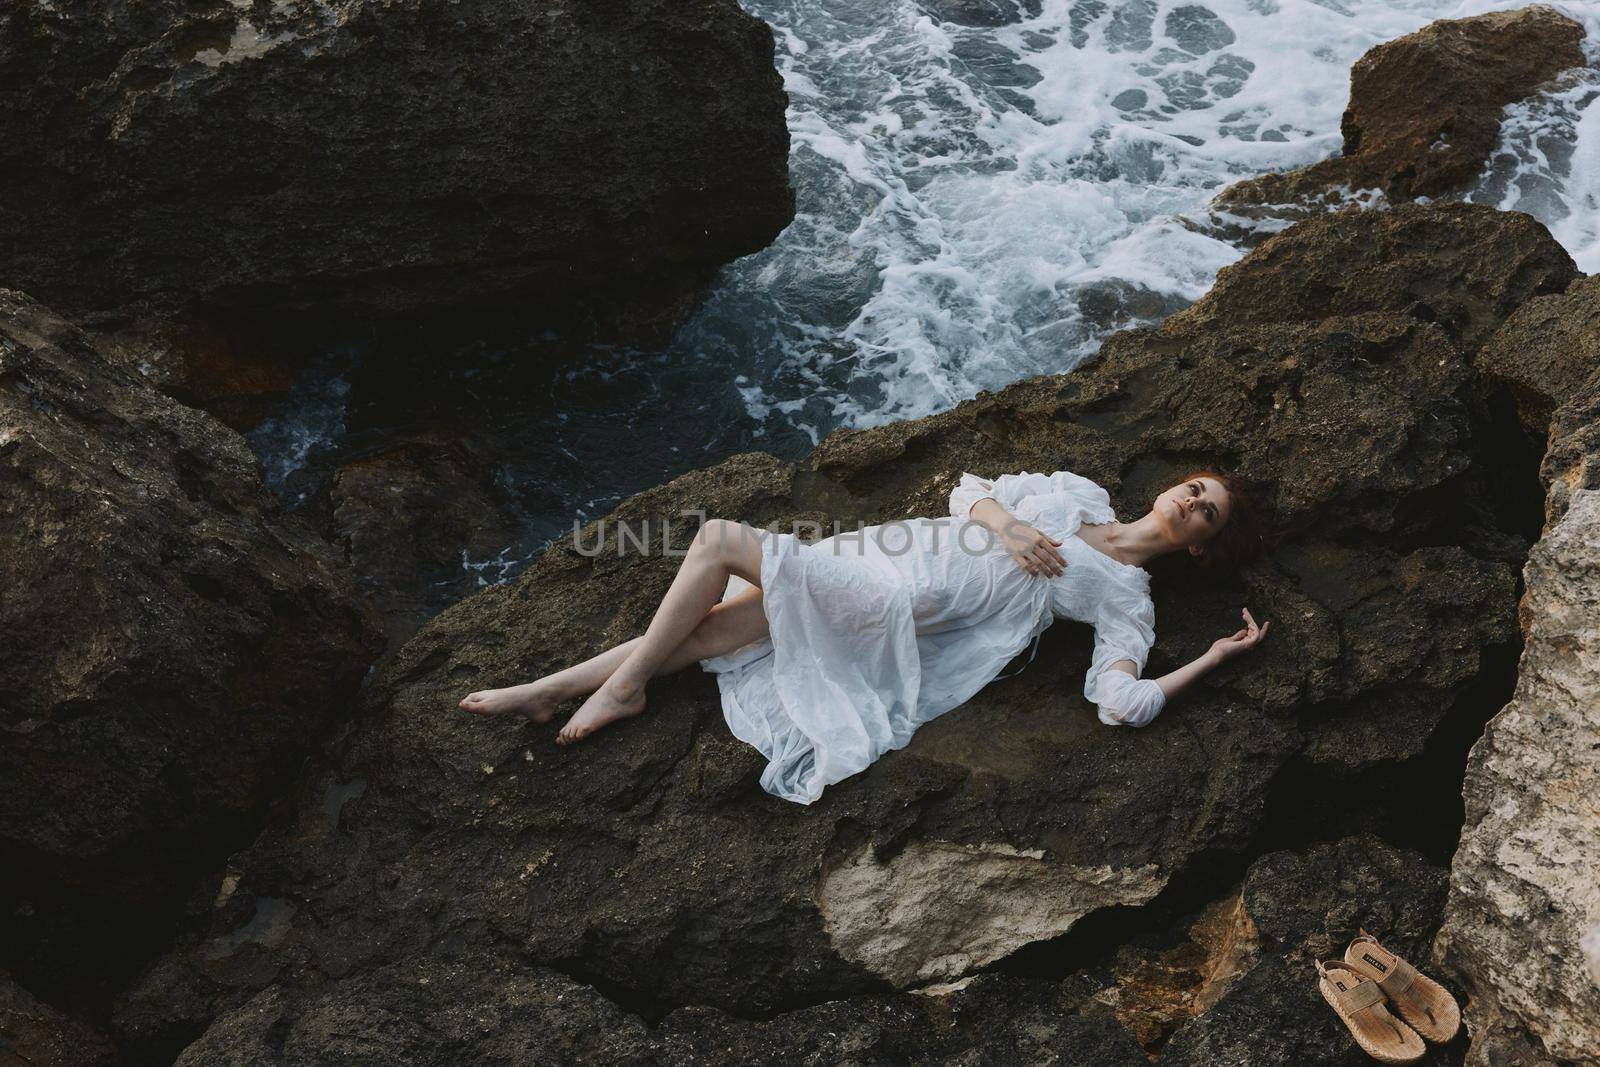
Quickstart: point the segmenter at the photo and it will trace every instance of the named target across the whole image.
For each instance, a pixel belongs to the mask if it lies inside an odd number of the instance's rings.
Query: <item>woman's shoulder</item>
[[[1109,521],[1115,518],[1108,491],[1094,481],[1075,472],[1067,470],[1058,470],[1048,475],[1023,475],[1044,480],[1036,485],[1039,491],[1070,501],[1084,513],[1084,521],[1094,523]]]
[[[1091,479],[1076,472],[1067,470],[1059,470],[1050,476],[1052,481],[1058,483],[1060,488],[1099,496],[1109,501],[1109,495],[1106,489]]]

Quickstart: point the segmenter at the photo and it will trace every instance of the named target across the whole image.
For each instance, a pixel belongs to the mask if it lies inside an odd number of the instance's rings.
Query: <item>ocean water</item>
[[[1219,269],[1244,254],[1206,225],[1210,197],[1237,178],[1304,165],[1337,153],[1351,64],[1371,47],[1436,20],[1519,6],[1521,0],[962,0],[966,9],[1020,10],[1022,18],[1004,26],[961,26],[942,17],[939,0],[744,0],[776,30],[776,62],[787,87],[797,218],[769,248],[726,266],[707,300],[658,353],[596,348],[582,365],[531,374],[521,369],[514,341],[441,352],[430,368],[437,410],[388,410],[373,380],[380,355],[355,343],[319,359],[286,409],[251,435],[272,482],[292,503],[311,498],[343,455],[429,418],[459,430],[464,409],[519,534],[492,560],[463,559],[463,573],[479,585],[512,577],[547,544],[635,492],[745,449],[799,458],[831,430],[920,417],[1032,374],[1071,372],[1113,330],[1156,321],[1204,294]],[[1555,3],[1589,28],[1589,65],[1549,92],[1508,109],[1500,147],[1468,198],[1535,214],[1589,272],[1600,263],[1600,4]]]

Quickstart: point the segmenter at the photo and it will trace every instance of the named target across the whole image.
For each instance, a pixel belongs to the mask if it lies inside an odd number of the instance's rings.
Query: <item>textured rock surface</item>
[[[1378,188],[1391,203],[1455,192],[1478,175],[1498,140],[1502,108],[1525,98],[1561,71],[1584,64],[1582,26],[1546,5],[1440,21],[1369,50],[1352,68],[1349,104],[1342,118],[1343,154],[1291,172],[1265,175],[1231,185],[1216,200],[1218,207],[1246,215],[1272,205],[1303,205],[1314,211],[1353,192]]]
[[[120,1061],[112,1044],[104,1035],[40,1002],[18,985],[4,972],[0,970],[0,1063],[8,1067],[112,1067]]]
[[[872,955],[835,931],[868,929],[878,898],[829,896],[840,864],[857,864],[855,885],[882,885],[930,854],[1028,857],[1033,886],[1074,881],[1072,912],[1148,898],[1194,864],[1250,843],[1275,776],[1294,759],[1344,771],[1417,752],[1474,692],[1484,650],[1515,641],[1513,566],[1528,545],[1490,483],[1498,477],[1469,354],[1523,298],[1566,287],[1572,263],[1528,217],[1463,206],[1314,220],[1282,235],[1230,270],[1213,295],[1163,329],[1120,333],[1073,375],[1032,379],[920,421],[831,435],[801,464],[750,453],[628,499],[612,517],[687,545],[693,508],[762,525],[800,519],[853,524],[942,511],[958,473],[1069,467],[1101,481],[1130,518],[1193,461],[1219,459],[1256,478],[1298,534],[1275,557],[1234,577],[1203,574],[1173,558],[1153,564],[1160,636],[1151,671],[1184,663],[1232,626],[1240,603],[1282,623],[1258,656],[1214,673],[1146,730],[1103,729],[1081,699],[1088,629],[1059,622],[1022,677],[993,686],[809,808],[788,804],[758,790],[759,756],[726,733],[711,677],[691,670],[652,687],[650,713],[568,750],[551,744],[552,728],[475,719],[454,709],[461,692],[549,671],[640,632],[677,567],[676,557],[619,551],[612,524],[596,557],[558,541],[515,586],[490,589],[433,620],[366,688],[366,716],[326,779],[308,784],[296,826],[268,835],[233,861],[231,902],[211,915],[209,934],[155,966],[119,1003],[119,1027],[135,1041],[192,1032],[273,984],[300,990],[401,957],[472,958],[497,951],[560,970],[631,1003],[702,1004],[743,1013],[770,1013],[917,980],[925,962],[972,951],[960,898],[880,923],[881,944],[915,947]],[[1420,250],[1331,291],[1313,266],[1385,247]],[[1023,929],[1039,909],[1023,893],[994,895],[984,926]],[[1098,891],[1072,870],[1118,871]],[[1448,281],[1453,294],[1424,307],[1416,296]],[[1366,737],[1381,727],[1388,744],[1374,751]]]
[[[793,1064],[930,1065],[981,1063],[1004,1067],[1144,1067],[1147,1059],[1129,1034],[1085,995],[1094,987],[1082,981],[1057,984],[988,974],[939,996],[904,994],[830,1002],[757,1022],[734,1018],[712,1008],[696,1007],[672,1011],[653,1029],[604,999],[591,988],[554,971],[494,959],[462,963],[412,962],[390,965],[305,995],[273,987],[226,1016],[176,1060],[180,1067],[205,1067],[267,1063],[450,1063],[671,1065],[726,1064],[779,1067]]]
[[[456,601],[488,583],[466,563],[492,559],[516,538],[503,517],[500,494],[473,453],[471,439],[427,433],[414,434],[352,459],[337,470],[329,487],[324,528],[329,540],[343,547],[350,566],[385,617],[387,634],[394,645],[412,634],[432,613],[431,606],[443,594]]]
[[[1116,949],[1104,967],[1115,983],[1095,995],[1095,999],[1107,1005],[1150,1054],[1158,1054],[1174,1031],[1215,1005],[1232,986],[1258,963],[1262,942],[1237,890],[1205,905],[1180,923],[1182,934],[1139,938]]]
[[[1473,1038],[1470,1062],[1482,1065],[1542,1064],[1554,1058],[1583,1062],[1600,1056],[1600,970],[1595,966],[1600,910],[1600,819],[1592,803],[1600,778],[1594,757],[1600,734],[1600,570],[1600,312],[1600,291],[1591,277],[1574,283],[1565,294],[1528,301],[1483,347],[1481,369],[1511,390],[1528,431],[1549,436],[1540,474],[1546,489],[1544,536],[1527,560],[1519,616],[1525,639],[1516,692],[1473,750],[1464,789],[1467,823],[1454,861],[1447,920],[1435,946],[1438,959],[1461,977],[1473,996],[1464,1013]]]
[[[618,4],[329,0],[254,5],[223,0],[98,0],[69,4],[24,0],[0,10],[0,82],[11,88],[0,121],[0,158],[10,193],[0,211],[0,277],[69,312],[99,311],[133,302],[198,304],[212,311],[343,308],[383,314],[450,305],[499,303],[582,321],[587,313],[669,321],[717,265],[765,246],[792,218],[784,90],[772,62],[771,29],[729,0],[633,0]]]
[[[22,294],[0,290],[0,577],[7,591],[0,605],[0,868],[7,870],[1,923],[11,969],[41,996],[57,983],[110,982],[131,964],[120,946],[163,936],[147,909],[174,910],[187,884],[254,836],[268,802],[282,796],[315,739],[345,717],[375,650],[375,621],[329,546],[279,510],[243,440],[207,415],[185,408],[105,361],[83,334]]]
[[[1548,433],[1549,446],[1540,467],[1540,477],[1546,487],[1545,516],[1547,527],[1556,524],[1564,515],[1575,492],[1584,489],[1600,489],[1600,390],[1592,378],[1586,386],[1560,405],[1552,416]]]
[[[1564,292],[1579,275],[1571,259],[1535,218],[1519,212],[1498,213],[1467,205],[1440,205],[1423,211],[1405,205],[1383,215],[1385,223],[1362,211],[1319,217],[1318,225],[1293,227],[1253,251],[1247,259],[1223,269],[1204,299],[1165,320],[1162,332],[1186,335],[1206,329],[1377,312],[1396,312],[1440,326],[1469,353],[1476,353],[1511,314],[1533,298]],[[1493,242],[1498,256],[1488,257],[1474,240]]]
[[[1575,281],[1565,293],[1532,299],[1507,320],[1482,349],[1477,360],[1481,374],[1503,385],[1516,400],[1519,417],[1530,434],[1546,438],[1548,443],[1539,475],[1545,488],[1545,523],[1552,528],[1566,512],[1573,491],[1600,488],[1600,390],[1594,379],[1600,372],[1600,277],[1593,276]]]
[[[1531,298],[1514,312],[1481,349],[1476,361],[1479,372],[1512,393],[1523,425],[1535,434],[1547,434],[1555,409],[1570,401],[1581,405],[1589,395],[1584,390],[1585,383],[1600,370],[1600,275],[1577,279],[1563,294]],[[1570,425],[1553,436],[1564,437],[1578,429]]]
[[[1446,891],[1446,872],[1409,850],[1393,848],[1369,834],[1314,845],[1302,852],[1283,851],[1267,854],[1251,864],[1242,893],[1244,906],[1258,934],[1269,948],[1296,964],[1341,957],[1347,944],[1363,927],[1378,937],[1385,946],[1423,967],[1429,943],[1440,922]]]
[[[1230,987],[1215,1006],[1176,1033],[1159,1060],[1163,1067],[1210,1067],[1225,1064],[1361,1067],[1372,1062],[1316,990],[1314,960],[1342,957],[1345,946],[1363,927],[1378,936],[1385,946],[1426,969],[1426,949],[1440,919],[1446,893],[1446,871],[1430,865],[1418,854],[1389,847],[1376,837],[1362,836],[1316,845],[1301,853],[1277,852],[1263,856],[1251,866],[1243,891],[1243,906],[1264,944],[1262,961]],[[1430,1046],[1425,1065],[1453,1063],[1452,1047]]]
[[[1461,977],[1472,997],[1466,1016],[1477,1062],[1498,1062],[1489,1051],[1497,1031],[1523,1033],[1550,1058],[1590,1063],[1600,1056],[1600,984],[1588,966],[1582,942],[1600,914],[1600,816],[1594,805],[1600,790],[1600,550],[1600,491],[1581,489],[1573,493],[1564,515],[1534,548],[1525,568],[1526,595],[1520,608],[1526,639],[1514,700],[1493,720],[1473,751],[1466,779],[1467,824],[1453,864],[1447,922],[1435,946],[1442,962]]]
[[[866,843],[831,867],[819,881],[814,895],[829,937],[840,954],[902,987],[962,976],[1028,945],[1066,932],[1090,910],[1113,905],[1137,905],[1151,898],[1161,882],[1156,866],[1124,868],[1047,861],[1042,849],[1022,851],[1005,844],[958,845],[940,841],[911,842],[884,863]]]

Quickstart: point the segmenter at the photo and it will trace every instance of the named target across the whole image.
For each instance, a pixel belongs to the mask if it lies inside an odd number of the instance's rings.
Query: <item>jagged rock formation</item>
[[[1532,298],[1516,310],[1482,348],[1476,361],[1480,373],[1513,396],[1522,422],[1531,433],[1548,437],[1552,466],[1543,472],[1544,481],[1561,480],[1567,492],[1583,485],[1568,483],[1566,467],[1577,464],[1573,443],[1581,452],[1584,442],[1569,440],[1583,431],[1584,413],[1593,396],[1586,387],[1600,365],[1600,275],[1578,279],[1562,294]],[[1551,522],[1558,520],[1565,506],[1563,495],[1547,518]],[[1552,426],[1558,408],[1561,412],[1561,424]]]
[[[1522,100],[1563,70],[1584,65],[1582,26],[1544,4],[1433,23],[1423,29],[1372,48],[1352,67],[1350,100],[1342,120],[1343,154],[1291,172],[1267,174],[1231,185],[1215,198],[1217,208],[1243,215],[1267,214],[1291,218],[1322,210],[1353,193],[1376,188],[1391,204],[1456,192],[1478,175],[1497,141],[1504,106]]]
[[[397,646],[432,615],[432,599],[442,591],[457,601],[488,582],[462,565],[465,559],[490,560],[516,537],[502,513],[500,496],[482,461],[473,454],[471,439],[431,433],[416,433],[351,459],[336,471],[327,490],[325,529],[330,540],[343,547],[348,563],[383,615],[390,643]]]
[[[1541,475],[1548,488],[1546,532],[1527,560],[1519,615],[1525,640],[1514,698],[1492,721],[1472,752],[1465,783],[1466,825],[1452,867],[1447,920],[1434,948],[1440,961],[1459,975],[1471,994],[1465,1017],[1474,1041],[1468,1063],[1592,1062],[1600,1056],[1600,970],[1595,967],[1600,909],[1600,819],[1593,799],[1600,794],[1600,501],[1600,290],[1591,278],[1575,283],[1564,296],[1534,300],[1510,319],[1484,348],[1486,364],[1515,389],[1524,418],[1535,432],[1548,424],[1550,444]]]
[[[81,1022],[39,1001],[18,985],[4,972],[0,970],[0,1063],[17,1067],[114,1067],[120,1060],[112,1043],[102,1034]]]
[[[76,316],[135,304],[235,321],[243,313],[340,310],[382,315],[463,304],[544,308],[544,322],[670,323],[716,266],[768,244],[792,217],[784,91],[772,61],[771,29],[729,0],[636,0],[612,5],[344,0],[246,3],[242,0],[88,0],[71,4],[24,0],[0,10],[0,78],[8,103],[0,113],[0,158],[9,194],[0,206],[0,283],[21,288]]]
[[[603,527],[554,545],[514,587],[488,589],[430,623],[366,688],[367,717],[333,766],[306,784],[297,821],[234,859],[208,935],[155,966],[119,1003],[120,1031],[133,1041],[172,1042],[273,986],[314,993],[328,975],[358,977],[390,958],[475,959],[494,952],[562,971],[631,1005],[695,1003],[760,1014],[969,972],[1028,941],[1066,932],[1087,909],[1149,900],[1200,858],[1243,848],[1261,823],[1266,794],[1277,774],[1344,776],[1418,752],[1441,721],[1482,715],[1478,678],[1485,654],[1514,643],[1514,567],[1528,548],[1513,499],[1488,487],[1506,473],[1471,354],[1528,297],[1563,291],[1576,273],[1564,251],[1529,217],[1457,206],[1328,216],[1291,229],[1228,270],[1209,297],[1160,328],[1115,335],[1096,361],[1066,376],[1030,379],[924,420],[832,435],[802,464],[749,453],[629,499]],[[1105,730],[1081,703],[1088,632],[1063,621],[1051,629],[1032,669],[922,729],[914,742],[802,809],[759,791],[759,756],[726,733],[711,678],[693,670],[657,683],[650,713],[570,750],[551,744],[552,729],[478,720],[453,707],[461,692],[548,671],[640,631],[678,565],[658,545],[689,543],[688,508],[754,522],[879,522],[907,514],[939,514],[960,471],[1074,468],[1106,484],[1128,518],[1193,460],[1218,459],[1258,479],[1299,534],[1272,558],[1234,578],[1206,577],[1172,559],[1154,565],[1160,639],[1150,670],[1167,671],[1228,630],[1241,602],[1282,626],[1260,656],[1217,672],[1146,730]],[[981,866],[992,913],[974,929],[935,893],[916,916],[887,912],[865,939],[885,884],[951,863]],[[648,521],[654,552],[619,551],[616,521]],[[1040,911],[1028,897],[1072,885],[1070,907]]]
[[[652,1030],[590,988],[555,971],[495,959],[446,964],[429,959],[396,964],[304,994],[273,987],[222,1019],[177,1059],[179,1067],[266,1062],[333,1063],[361,1054],[381,1062],[446,1063],[471,1059],[513,1063],[583,1063],[672,1067],[713,1064],[783,1067],[796,1063],[939,1064],[968,1062],[1020,1067],[1051,1063],[1088,1067],[1146,1067],[1147,1058],[1132,1037],[1090,996],[1099,985],[1089,977],[1063,983],[986,975],[932,995],[908,993],[833,1001],[752,1022],[704,1006],[673,1010]]]
[[[144,955],[158,951],[189,884],[257,834],[267,805],[283,795],[317,738],[344,718],[376,649],[376,621],[330,547],[282,510],[260,481],[257,461],[238,435],[105,361],[85,335],[21,293],[0,290],[0,578],[6,590],[0,611],[0,869],[5,869],[0,924],[9,966],[39,996],[65,988],[115,989]]]

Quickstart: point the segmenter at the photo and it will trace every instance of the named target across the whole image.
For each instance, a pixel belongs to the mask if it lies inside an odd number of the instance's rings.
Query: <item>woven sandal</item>
[[[1319,976],[1318,987],[1323,997],[1344,1022],[1358,1045],[1372,1058],[1388,1064],[1411,1064],[1422,1058],[1427,1048],[1415,1031],[1386,1011],[1380,986],[1341,960],[1315,963]]]
[[[1444,987],[1418,971],[1402,958],[1382,948],[1374,936],[1363,929],[1346,949],[1344,958],[1349,965],[1377,983],[1405,1021],[1424,1038],[1441,1043],[1450,1041],[1458,1031],[1461,1019],[1459,1005]]]

